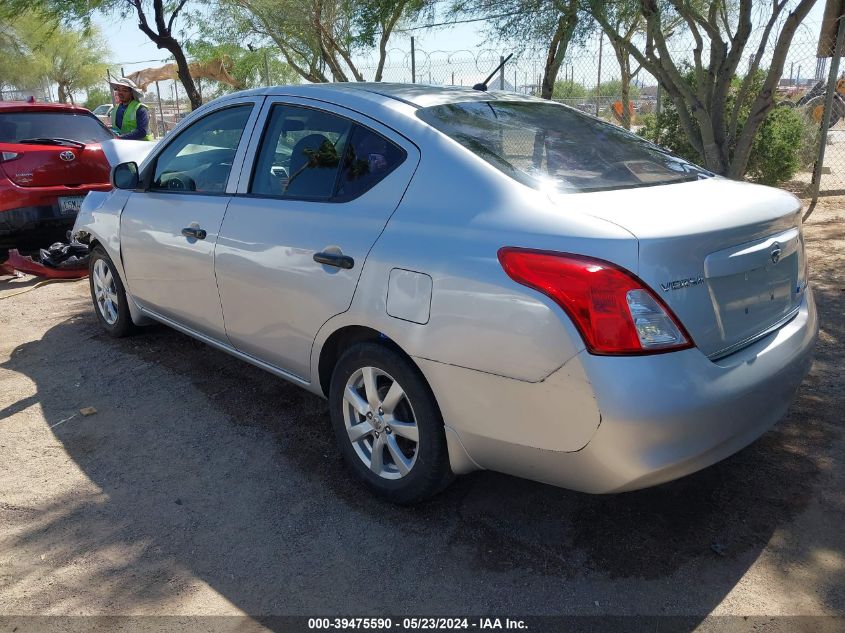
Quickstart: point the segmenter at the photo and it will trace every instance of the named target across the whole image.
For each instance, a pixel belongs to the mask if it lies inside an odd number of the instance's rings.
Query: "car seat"
[[[289,196],[318,197],[327,197],[331,196],[335,181],[339,159],[330,165],[318,166],[308,166],[309,156],[305,150],[317,151],[324,143],[332,144],[327,137],[318,133],[306,135],[294,145],[291,156],[289,174],[290,178],[285,193]]]

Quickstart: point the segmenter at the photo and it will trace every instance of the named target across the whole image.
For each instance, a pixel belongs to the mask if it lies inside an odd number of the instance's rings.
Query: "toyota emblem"
[[[771,254],[771,260],[773,264],[777,264],[779,261],[781,253],[781,249],[779,243],[775,242],[772,249]]]
[[[59,154],[60,158],[64,161],[68,162],[73,161],[76,157],[74,153],[70,151],[64,151]]]

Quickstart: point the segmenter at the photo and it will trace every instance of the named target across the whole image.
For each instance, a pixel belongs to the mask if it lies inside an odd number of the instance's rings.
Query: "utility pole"
[[[161,99],[160,88],[159,83],[157,80],[155,83],[158,100],[159,112],[161,128],[161,135],[164,136],[167,131],[163,113],[163,109]]]
[[[412,83],[416,83],[416,75],[415,52],[415,40],[413,35],[410,39],[411,49],[411,67]]]
[[[115,95],[114,94],[114,90],[112,90],[111,85],[111,78],[110,73],[107,69],[107,84],[111,98],[112,104],[113,106],[117,104]]]
[[[845,45],[845,15],[838,17],[839,22],[836,40],[832,56],[830,69],[825,96],[824,109],[820,134],[820,142],[818,158],[814,166],[812,181],[812,201],[816,202],[818,198],[821,177],[823,169],[826,144],[834,97],[839,69],[840,58],[843,54],[843,45]]]
[[[600,105],[600,93],[601,77],[602,57],[603,31],[600,35],[598,62],[597,84],[596,89],[596,117],[600,116],[599,115]]]

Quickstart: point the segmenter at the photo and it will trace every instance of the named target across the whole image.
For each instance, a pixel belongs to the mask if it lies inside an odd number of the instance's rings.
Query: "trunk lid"
[[[574,210],[613,222],[631,232],[639,240],[639,265],[636,273],[672,309],[703,353],[712,358],[724,356],[746,345],[789,320],[799,308],[806,283],[803,237],[801,229],[800,202],[792,195],[777,189],[719,178],[693,182],[584,194],[554,195],[555,202],[568,211]]]
[[[8,143],[0,145],[3,157],[0,168],[13,183],[20,187],[44,187],[61,186],[74,187],[82,184],[101,183],[109,183],[110,166],[99,144],[95,143],[83,146]]]

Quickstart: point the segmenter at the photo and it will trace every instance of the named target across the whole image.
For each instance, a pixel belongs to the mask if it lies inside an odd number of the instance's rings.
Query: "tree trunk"
[[[63,83],[59,82],[58,85],[58,99],[60,103],[67,103],[67,95],[65,87]]]
[[[388,20],[383,26],[379,42],[379,59],[375,74],[374,81],[378,82],[382,81],[383,72],[387,53],[387,45],[389,38],[407,3],[405,1],[397,2],[396,8]]]
[[[631,123],[630,109],[631,105],[630,96],[630,73],[623,71],[621,74],[621,86],[620,90],[621,94],[621,121],[624,128],[630,131]]]
[[[545,99],[551,99],[559,70],[561,66],[577,22],[577,14],[578,0],[570,0],[567,10],[559,17],[555,32],[549,45],[541,86],[541,97]]]
[[[171,14],[169,21],[165,23],[165,8],[162,0],[154,0],[154,22],[157,30],[153,30],[148,21],[140,0],[126,0],[134,8],[139,20],[139,29],[149,37],[152,42],[156,44],[157,48],[168,50],[173,56],[177,65],[177,73],[191,104],[192,110],[202,106],[202,100],[191,75],[185,55],[179,42],[171,35],[173,23],[179,12],[185,4],[187,0],[180,0],[176,7]]]
[[[387,38],[384,33],[380,38],[379,47],[379,59],[374,78],[374,82],[381,82],[384,68],[386,62],[387,46]]]
[[[181,48],[176,40],[171,37],[167,38],[172,41],[172,46],[165,46],[173,55],[177,64],[179,78],[185,90],[191,105],[192,110],[199,108],[202,104],[202,99],[198,90],[190,73],[187,60]]]

